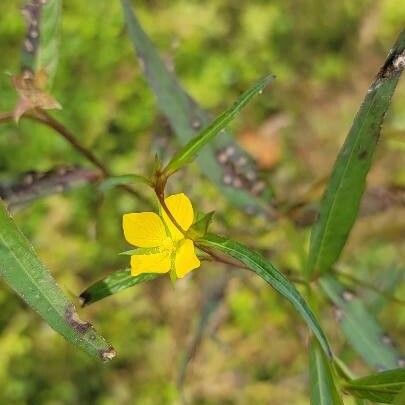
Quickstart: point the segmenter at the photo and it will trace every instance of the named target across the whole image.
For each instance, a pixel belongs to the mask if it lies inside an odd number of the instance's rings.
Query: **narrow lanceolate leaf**
[[[130,38],[133,43],[146,77],[156,97],[159,108],[165,114],[181,144],[185,145],[192,140],[194,136],[212,121],[209,116],[189,95],[181,86],[172,72],[168,70],[141,26],[133,11],[129,0],[122,0],[123,10]],[[256,167],[251,159],[234,141],[230,133],[225,130],[200,152],[197,161],[203,173],[220,189],[222,194],[234,205],[248,211],[269,211],[269,201],[264,198],[261,193],[265,185],[262,181]]]
[[[385,334],[383,330],[373,315],[367,309],[359,298],[355,296],[353,292],[348,290],[337,280],[333,277],[328,275],[320,279],[320,283],[323,290],[336,307],[337,318],[340,323],[342,330],[351,346],[355,349],[370,366],[376,369],[390,369],[398,367],[400,357],[387,334]]]
[[[18,123],[20,118],[28,111],[34,109],[40,109],[44,110],[53,109],[60,109],[61,105],[49,92],[56,71],[58,56],[59,28],[60,29],[62,0],[28,0],[25,4],[22,10],[27,26],[26,34],[23,43],[21,74],[13,76],[12,80],[14,87],[18,94],[19,98],[13,112],[14,120]]]
[[[352,381],[343,387],[353,395],[360,398],[366,399],[380,403],[393,403],[404,388],[405,386],[405,369],[401,368],[401,369],[390,370],[363,377]]]
[[[318,340],[322,348],[330,358],[332,354],[327,339],[315,316],[304,299],[292,283],[269,262],[264,259],[258,252],[254,251],[239,243],[216,235],[208,235],[196,242],[198,247],[213,249],[231,257],[242,263],[272,286],[278,292],[287,299],[291,303],[306,322]]]
[[[80,298],[83,306],[91,304],[140,283],[152,280],[158,277],[160,274],[141,274],[137,276],[132,276],[130,269],[120,270],[112,273],[105,278],[96,282],[80,294]]]
[[[241,110],[254,96],[262,92],[265,87],[273,80],[273,76],[269,75],[261,79],[253,86],[241,95],[239,99],[227,110],[216,119],[199,134],[189,141],[180,151],[175,154],[167,166],[164,171],[168,176],[174,173],[181,168],[194,159],[194,158],[205,145],[212,141],[214,137],[218,135],[237,115]]]
[[[329,360],[321,349],[317,341],[313,340],[310,346],[310,356],[309,360],[310,376],[310,381],[311,405],[343,405],[341,397],[337,389],[335,384],[333,371]]]
[[[58,59],[59,37],[61,22],[62,4],[62,0],[28,0],[23,8],[23,14],[26,20],[27,28],[23,46],[22,61],[22,66],[23,70],[28,70],[32,72],[45,72],[47,81],[47,87],[50,87],[56,72]]]
[[[377,277],[370,282],[374,285],[377,286],[380,292],[374,291],[369,289],[364,291],[363,295],[365,304],[370,312],[377,315],[389,301],[390,299],[395,298],[395,289],[403,284],[402,283],[405,279],[405,268],[403,267],[392,266],[379,273]]]
[[[399,394],[395,396],[393,403],[395,405],[401,405],[405,404],[405,386],[403,386],[403,387],[399,393]]]
[[[315,224],[312,231],[307,271],[310,277],[329,271],[339,257],[357,216],[362,195],[365,187],[366,177],[371,165],[374,153],[380,134],[381,126],[400,76],[405,65],[405,32],[403,30],[387,59],[370,88],[356,116],[335,164],[321,204],[319,220]]]
[[[90,355],[101,360],[109,360],[115,357],[115,351],[93,328],[90,323],[80,320],[73,304],[69,302],[48,271],[38,258],[33,248],[25,237],[16,226],[0,201],[0,277],[33,309],[54,329],[75,346],[83,350]]]

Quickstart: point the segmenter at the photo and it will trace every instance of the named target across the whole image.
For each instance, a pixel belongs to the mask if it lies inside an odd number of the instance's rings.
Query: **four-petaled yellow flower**
[[[199,267],[200,262],[195,253],[194,243],[191,239],[185,238],[184,234],[180,231],[170,219],[162,207],[160,216],[153,212],[131,213],[123,215],[123,227],[125,239],[131,244],[141,249],[135,254],[131,256],[131,274],[134,276],[144,273],[165,273],[171,271],[179,278],[183,277],[191,271]],[[185,194],[181,193],[165,198],[166,206],[177,223],[184,231],[188,230],[192,224],[194,219],[194,214],[191,202]]]

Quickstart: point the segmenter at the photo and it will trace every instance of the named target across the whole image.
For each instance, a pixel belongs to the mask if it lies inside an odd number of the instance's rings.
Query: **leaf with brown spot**
[[[0,277],[17,294],[56,331],[77,348],[82,350],[94,358],[105,361],[114,357],[115,353],[109,344],[95,330],[88,322],[80,320],[73,305],[64,294],[48,270],[39,259],[32,246],[17,227],[5,208],[0,201]]]
[[[400,34],[377,77],[369,88],[362,104],[353,122],[352,126],[340,151],[321,202],[319,219],[312,228],[308,261],[306,269],[307,277],[313,279],[330,271],[339,258],[359,213],[360,203],[365,189],[367,175],[371,166],[384,119],[404,67],[405,39],[405,29]]]

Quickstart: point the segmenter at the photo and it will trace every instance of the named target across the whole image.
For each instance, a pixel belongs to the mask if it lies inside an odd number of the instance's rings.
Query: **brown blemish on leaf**
[[[85,291],[79,297],[81,307],[84,307],[90,303],[92,299],[92,295],[89,293]]]
[[[361,160],[364,160],[367,156],[368,155],[368,151],[367,150],[363,150],[358,154],[358,158]]]
[[[28,2],[24,5],[22,9],[22,13],[25,19],[27,25],[27,29],[25,38],[24,43],[24,50],[30,54],[34,55],[37,51],[39,44],[40,33],[38,29],[40,21],[41,11],[43,4],[42,0],[33,0]]]
[[[344,317],[344,313],[341,309],[336,306],[333,307],[333,312],[335,319],[337,322],[341,322]]]
[[[250,162],[247,157],[243,155],[232,145],[229,145],[221,149],[217,150],[216,156],[218,164],[221,166],[224,172],[223,179],[223,183],[228,186],[231,186],[237,189],[244,189],[253,195],[258,196],[265,190],[266,184],[261,180],[257,179],[258,175],[254,168],[252,168],[253,162]]]
[[[377,75],[377,80],[389,79],[398,74],[405,68],[405,50],[402,50],[402,52],[393,51],[389,56]]]
[[[198,118],[193,118],[191,121],[191,126],[194,130],[198,130],[201,129],[202,125],[202,121]]]
[[[346,290],[342,292],[342,299],[347,302],[350,302],[356,297],[354,292],[350,290]]]
[[[100,356],[103,361],[107,361],[111,360],[116,357],[116,353],[115,349],[111,346],[109,346],[108,349],[104,350],[102,350],[99,352]]]
[[[381,339],[383,344],[390,346],[394,346],[394,344],[391,338],[391,337],[386,334],[384,334]]]
[[[19,96],[19,100],[16,105],[13,114],[14,119],[17,123],[23,114],[36,108],[45,110],[52,109],[60,109],[62,108],[59,102],[52,96],[44,90],[47,82],[47,75],[44,70],[34,73],[26,69],[21,75],[15,76],[12,79],[13,84]]]
[[[65,314],[65,318],[66,320],[73,329],[80,334],[84,334],[92,327],[91,323],[90,323],[86,321],[82,321],[79,317],[74,306],[73,305],[69,305],[66,309]]]

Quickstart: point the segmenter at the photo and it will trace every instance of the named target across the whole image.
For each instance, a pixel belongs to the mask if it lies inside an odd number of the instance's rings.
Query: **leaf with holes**
[[[91,356],[105,361],[115,357],[115,351],[93,328],[90,323],[81,321],[78,317],[74,305],[70,303],[49,272],[38,258],[33,248],[25,237],[16,226],[0,201],[0,275],[9,286],[55,330],[71,343]]]
[[[371,165],[374,153],[380,134],[381,126],[389,106],[397,84],[405,64],[405,30],[400,35],[383,66],[369,89],[338,156],[321,203],[319,220],[314,224],[311,235],[308,263],[306,270],[309,277],[314,277],[330,270],[339,257],[357,216],[366,181],[366,177]]]

